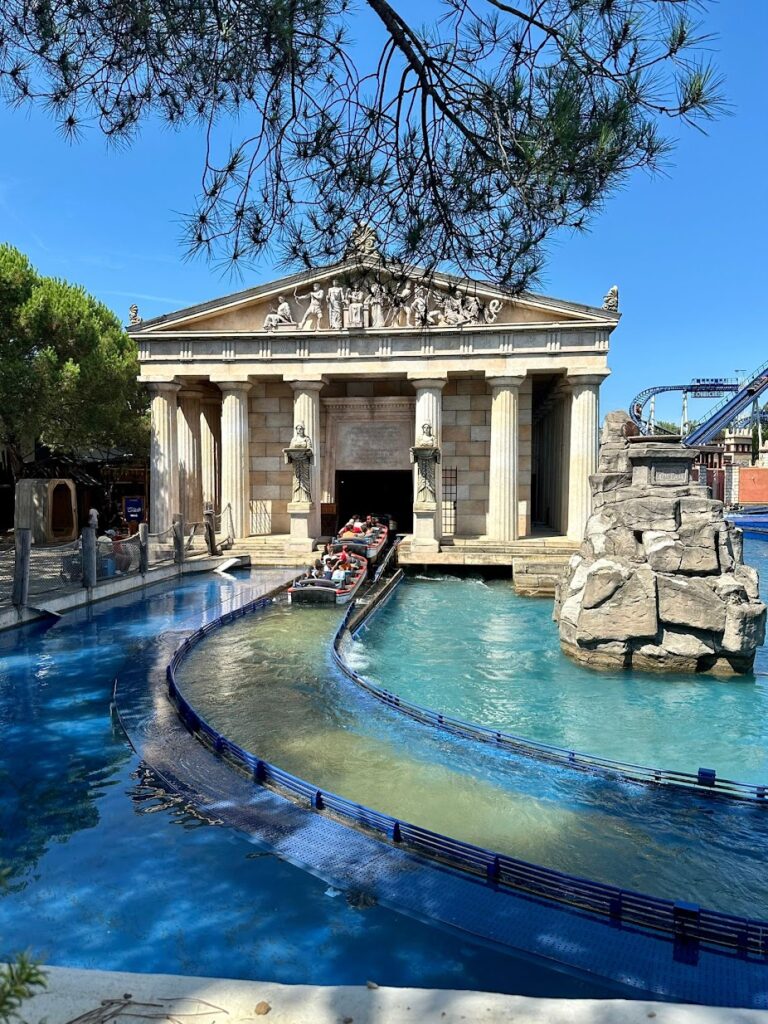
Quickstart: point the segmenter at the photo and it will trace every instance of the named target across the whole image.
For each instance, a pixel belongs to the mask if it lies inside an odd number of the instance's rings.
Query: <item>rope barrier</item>
[[[343,656],[342,647],[353,635],[348,626],[355,609],[354,601],[348,609],[333,639],[332,654],[336,664],[345,676],[380,702],[418,722],[452,734],[478,741],[530,757],[583,771],[593,771],[648,785],[666,785],[691,791],[705,792],[733,799],[746,800],[768,806],[768,785],[752,784],[718,777],[714,769],[699,768],[696,773],[656,768],[618,761],[551,745],[470,722],[418,705],[366,679],[348,665]],[[354,633],[379,609],[375,604],[365,609],[354,624]]]
[[[315,813],[325,814],[370,833],[384,842],[406,848],[435,864],[477,877],[498,890],[544,901],[592,916],[615,927],[631,927],[692,949],[702,946],[743,958],[768,960],[768,922],[713,911],[688,902],[657,898],[529,863],[416,826],[326,791],[267,762],[232,741],[212,727],[186,700],[179,688],[175,672],[190,650],[211,632],[270,603],[270,598],[260,598],[223,614],[195,631],[177,647],[166,669],[168,694],[185,728],[215,754],[245,773],[256,784],[270,787]]]

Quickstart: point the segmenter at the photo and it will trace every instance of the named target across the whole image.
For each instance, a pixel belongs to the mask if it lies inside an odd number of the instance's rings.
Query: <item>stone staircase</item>
[[[253,536],[236,540],[231,550],[226,553],[236,556],[249,556],[253,567],[268,566],[281,566],[305,568],[313,561],[316,556],[303,552],[290,551],[288,535],[267,535],[265,536]]]

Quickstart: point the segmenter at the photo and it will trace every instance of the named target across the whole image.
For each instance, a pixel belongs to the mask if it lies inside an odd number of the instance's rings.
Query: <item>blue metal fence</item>
[[[317,813],[329,814],[386,842],[404,847],[442,867],[469,874],[498,889],[541,900],[584,913],[617,927],[633,928],[664,938],[692,950],[700,946],[743,958],[768,961],[768,922],[725,914],[684,902],[652,897],[542,867],[424,829],[323,790],[309,782],[292,775],[232,742],[206,722],[184,697],[176,682],[176,670],[191,648],[216,629],[268,604],[270,599],[258,599],[225,614],[194,632],[178,647],[166,669],[169,696],[187,730],[220,756],[249,776],[256,784],[268,786]]]
[[[346,638],[351,636],[348,625],[355,606],[351,604],[334,638],[332,649],[334,660],[344,675],[380,702],[416,721],[462,737],[493,745],[499,748],[579,770],[598,772],[618,776],[629,781],[653,785],[665,785],[768,805],[768,785],[750,784],[718,777],[715,769],[701,767],[694,773],[632,764],[558,747],[473,723],[418,705],[364,678],[348,665],[343,656],[342,647]],[[378,609],[372,605],[354,625],[355,632],[362,626],[367,618]]]

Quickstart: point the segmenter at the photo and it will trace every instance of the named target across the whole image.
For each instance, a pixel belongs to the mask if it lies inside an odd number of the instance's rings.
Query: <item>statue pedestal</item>
[[[415,502],[413,507],[414,523],[414,528],[412,546],[412,551],[426,554],[435,554],[439,551],[438,510],[438,504],[434,501]]]
[[[287,507],[290,518],[290,536],[288,544],[291,550],[295,552],[311,552],[313,548],[314,538],[313,520],[316,519],[314,502],[304,501],[289,502]]]

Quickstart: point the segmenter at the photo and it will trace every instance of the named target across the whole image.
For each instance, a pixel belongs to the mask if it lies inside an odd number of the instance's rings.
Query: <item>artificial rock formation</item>
[[[622,411],[607,415],[602,434],[598,472],[590,478],[593,504],[580,552],[573,556],[557,590],[554,613],[563,650],[574,659],[595,667],[725,674],[749,672],[765,635],[766,607],[759,599],[757,571],[743,564],[741,531],[724,519],[722,503],[709,498],[706,486],[691,483],[690,470],[695,454],[678,444],[656,442],[637,436],[637,429]]]

